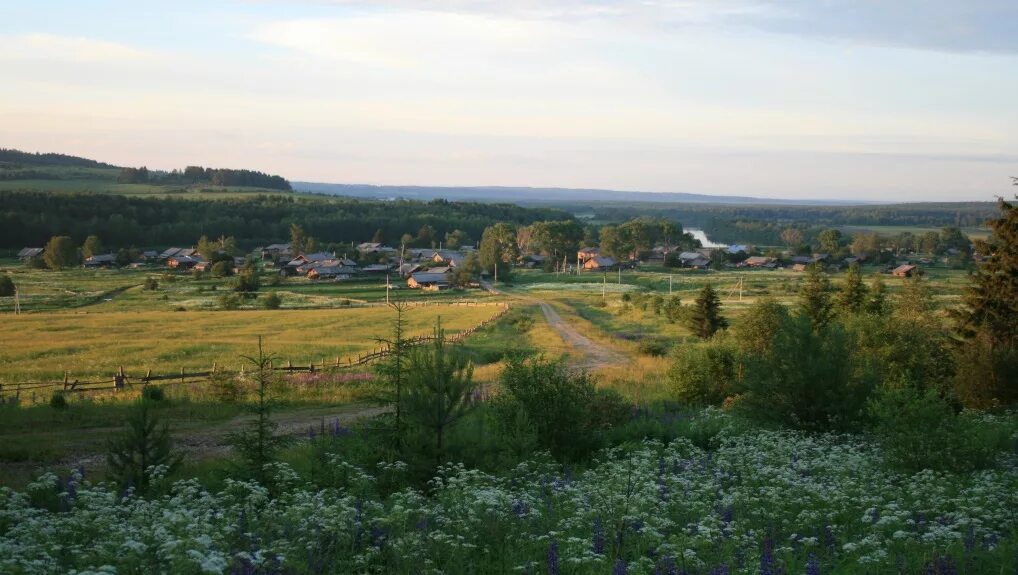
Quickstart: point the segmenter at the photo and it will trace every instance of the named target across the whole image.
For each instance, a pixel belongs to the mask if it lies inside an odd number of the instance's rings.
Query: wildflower
[[[627,575],[627,565],[625,561],[620,558],[616,560],[613,570],[613,575]]]
[[[547,567],[548,575],[558,575],[559,571],[559,555],[557,542],[553,540],[550,545],[547,554]]]
[[[593,553],[600,555],[604,554],[605,546],[605,535],[601,518],[597,517],[594,521],[593,527],[592,548]]]
[[[821,575],[821,568],[819,560],[815,553],[810,553],[807,560],[806,569],[806,575]]]

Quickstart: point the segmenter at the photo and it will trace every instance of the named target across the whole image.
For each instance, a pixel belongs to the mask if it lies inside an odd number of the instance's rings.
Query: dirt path
[[[492,293],[509,296],[528,303],[538,304],[548,325],[560,335],[567,344],[576,349],[579,356],[572,358],[571,365],[586,370],[592,370],[603,367],[628,363],[628,359],[625,355],[592,340],[583,334],[572,324],[562,318],[550,303],[534,297],[515,294],[508,294],[499,290],[487,282],[482,282],[482,286]]]
[[[358,420],[375,416],[384,412],[386,408],[361,405],[345,406],[299,408],[280,412],[273,417],[278,426],[277,432],[282,435],[293,437],[306,437],[310,426],[317,432],[323,420],[327,428],[336,420],[345,427]],[[248,415],[243,415],[213,425],[173,431],[174,448],[184,452],[189,460],[197,460],[224,456],[229,453],[231,448],[228,441],[230,434],[241,430],[252,418]],[[83,466],[88,470],[105,467],[106,453],[79,454],[56,463],[56,465],[68,468]]]

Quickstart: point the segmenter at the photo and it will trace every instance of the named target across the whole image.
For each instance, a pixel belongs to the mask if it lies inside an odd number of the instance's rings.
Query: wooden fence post
[[[182,384],[184,383],[185,379],[185,368],[182,366],[180,369],[180,379]]]

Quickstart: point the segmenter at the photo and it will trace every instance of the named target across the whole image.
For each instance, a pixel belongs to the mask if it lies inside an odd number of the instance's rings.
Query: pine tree
[[[862,311],[866,304],[868,292],[866,285],[862,282],[862,276],[858,264],[852,264],[849,268],[839,294],[838,299],[839,308],[845,313],[856,314]]]
[[[909,278],[905,278],[902,291],[898,293],[895,303],[895,311],[903,317],[911,319],[921,319],[934,309],[934,304],[930,290],[926,282],[922,280],[918,273]]]
[[[986,332],[995,348],[1014,349],[1018,340],[1018,208],[1000,198],[999,207],[1002,217],[988,222],[992,233],[989,239],[975,241],[976,251],[983,256],[982,264],[978,266],[963,294],[962,301],[963,309],[954,314],[957,330],[963,337],[973,337],[978,330]]]
[[[972,276],[962,298],[962,308],[953,311],[956,332],[963,340],[957,351],[957,389],[965,404],[980,408],[990,407],[997,403],[1011,404],[1018,401],[1018,208],[1000,198],[999,205],[1001,216],[989,223],[992,233],[988,241],[976,241],[976,250],[983,258],[983,262]]]
[[[688,318],[688,326],[694,334],[703,339],[709,339],[718,331],[728,327],[728,321],[720,313],[721,304],[716,292],[711,286],[707,285],[698,294]]]
[[[158,419],[152,410],[149,400],[143,395],[127,421],[127,429],[109,442],[107,460],[111,476],[124,487],[134,487],[136,493],[144,495],[151,487],[151,473],[153,468],[159,466],[164,467],[164,473],[171,473],[181,464],[182,454],[173,452],[168,427],[164,424],[160,426]]]
[[[273,382],[272,364],[275,357],[265,353],[261,337],[258,339],[258,356],[244,358],[255,367],[253,374],[256,386],[256,401],[250,406],[249,410],[253,417],[246,429],[230,436],[230,442],[237,453],[241,462],[242,470],[265,486],[270,481],[266,466],[274,461],[278,453],[289,439],[276,433],[278,425],[272,418],[274,404],[270,397],[270,388]]]
[[[833,305],[831,301],[831,288],[829,280],[819,264],[813,264],[807,268],[806,276],[799,292],[799,303],[801,313],[809,318],[814,330],[820,330],[827,326],[833,318]]]
[[[408,308],[407,302],[397,301],[389,305],[395,312],[395,317],[391,323],[391,337],[377,341],[389,349],[389,353],[383,361],[377,364],[376,371],[380,377],[379,380],[382,386],[375,399],[384,404],[392,406],[394,414],[394,423],[392,433],[392,445],[398,451],[402,448],[404,432],[403,411],[406,380],[406,362],[411,343],[406,337],[406,321],[404,316]]]
[[[449,350],[440,321],[435,327],[433,343],[429,346],[417,348],[411,351],[408,358],[405,405],[407,421],[432,437],[436,465],[442,464],[445,447],[445,436],[449,428],[466,415],[472,407],[470,400],[475,387],[472,377],[473,368],[463,355]]]
[[[866,311],[871,314],[883,316],[887,311],[886,287],[882,279],[878,276],[873,282],[868,291],[869,296],[866,302]]]

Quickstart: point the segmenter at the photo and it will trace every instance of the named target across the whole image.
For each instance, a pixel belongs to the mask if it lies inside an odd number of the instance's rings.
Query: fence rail
[[[209,379],[218,374],[244,374],[244,369],[236,373],[221,369],[214,362],[211,370],[189,372],[182,366],[179,373],[165,374],[154,374],[149,370],[142,376],[128,375],[122,365],[112,379],[88,380],[72,379],[69,372],[65,372],[63,381],[51,381],[0,383],[0,401],[8,394],[18,399],[23,392],[32,392],[57,388],[66,393],[81,393],[122,390],[129,384],[146,384],[160,382],[164,385],[181,384],[195,380]],[[366,353],[348,357],[344,359],[337,355],[333,362],[320,361],[317,365],[313,360],[307,364],[294,365],[290,360],[284,365],[270,365],[273,371],[289,373],[302,372],[314,373],[324,371],[348,369],[372,363],[392,354],[390,346],[383,346]],[[508,302],[502,302],[498,313],[487,319],[463,331],[450,336],[447,341],[458,343],[497,321],[510,311],[511,307]],[[422,335],[407,339],[409,345],[414,346],[434,341],[435,337]],[[491,303],[458,302],[452,305],[491,305]]]

